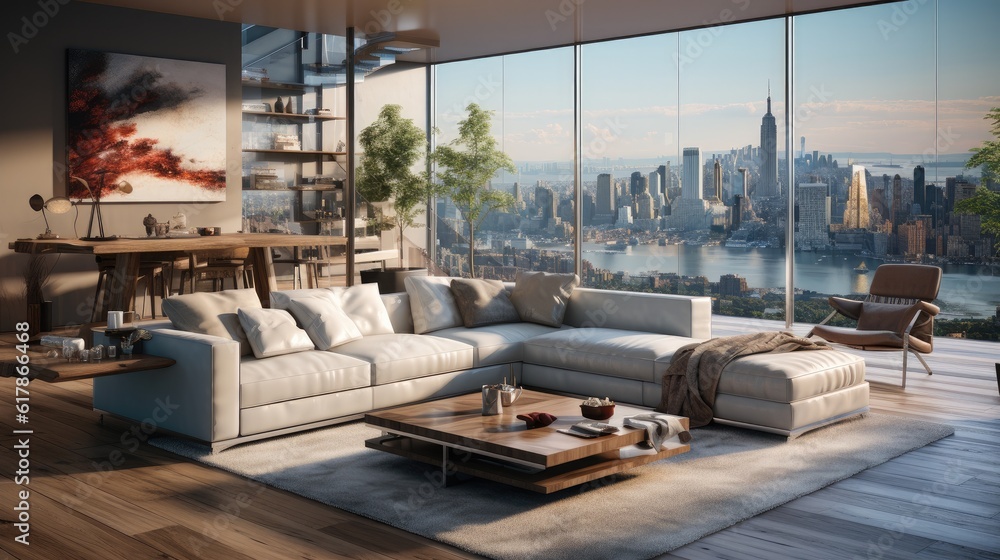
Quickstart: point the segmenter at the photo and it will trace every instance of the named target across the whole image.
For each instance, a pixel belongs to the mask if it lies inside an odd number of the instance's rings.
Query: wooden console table
[[[69,362],[62,357],[46,358],[43,353],[56,348],[37,346],[31,346],[28,353],[29,359],[29,379],[54,383],[163,368],[176,364],[175,360],[168,358],[138,354],[120,357],[116,359],[108,358],[94,362]],[[13,346],[2,345],[0,349],[0,362],[2,366],[1,377],[14,377],[18,374],[16,368],[20,366],[16,357],[22,354]]]
[[[41,254],[57,253],[72,254],[113,255],[115,259],[115,273],[110,276],[110,295],[103,303],[103,309],[98,309],[96,317],[104,317],[108,310],[122,310],[131,308],[139,267],[140,253],[172,253],[180,255],[195,251],[244,248],[249,247],[253,266],[254,284],[263,306],[269,307],[269,294],[276,286],[270,249],[274,247],[346,246],[347,238],[343,236],[302,235],[257,233],[253,234],[225,234],[214,236],[163,238],[123,238],[107,241],[87,241],[76,239],[22,239],[10,243],[8,247],[18,253]]]

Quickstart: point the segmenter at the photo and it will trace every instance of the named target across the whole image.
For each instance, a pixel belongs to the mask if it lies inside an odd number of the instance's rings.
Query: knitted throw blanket
[[[706,425],[711,422],[716,394],[722,371],[733,360],[742,356],[761,353],[780,353],[801,350],[824,350],[832,349],[823,342],[800,337],[787,332],[764,332],[743,335],[715,338],[704,342],[690,344],[678,349],[663,377],[661,403],[655,410],[669,414],[688,417],[692,428]]]

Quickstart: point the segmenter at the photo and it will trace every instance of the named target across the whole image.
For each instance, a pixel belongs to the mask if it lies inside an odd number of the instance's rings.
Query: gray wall
[[[77,48],[225,64],[227,91],[227,194],[225,203],[186,203],[110,204],[102,206],[106,234],[145,235],[141,220],[150,212],[162,222],[183,208],[190,225],[220,225],[228,233],[241,228],[241,140],[240,89],[241,43],[239,24],[123,9],[68,0],[5,0],[0,8],[0,28],[7,39],[0,47],[0,64],[4,87],[0,87],[0,287],[0,330],[11,330],[13,322],[24,319],[24,274],[28,258],[8,250],[8,243],[18,238],[33,237],[45,230],[42,215],[30,210],[27,199],[36,192],[46,198],[64,195],[66,178],[61,171],[65,163],[66,121],[66,49]],[[43,293],[55,303],[55,325],[76,324],[87,320],[96,274],[93,257],[64,255],[47,257],[55,266]],[[64,237],[74,237],[74,212],[48,218],[53,231]],[[90,205],[81,205],[76,231],[85,236]],[[12,47],[10,32],[23,36],[28,42]],[[42,23],[33,36],[22,18]],[[48,6],[56,15],[45,14],[41,5]]]

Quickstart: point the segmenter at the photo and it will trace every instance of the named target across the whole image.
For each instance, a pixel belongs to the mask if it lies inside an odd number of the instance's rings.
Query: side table
[[[28,365],[30,379],[54,383],[163,368],[176,364],[175,359],[139,354],[111,359],[107,358],[96,362],[69,362],[63,357],[46,358],[44,353],[55,348],[37,346],[31,346],[27,355],[31,358]],[[2,366],[0,377],[15,377],[19,364],[16,357],[21,354],[12,346],[0,346],[0,362]]]

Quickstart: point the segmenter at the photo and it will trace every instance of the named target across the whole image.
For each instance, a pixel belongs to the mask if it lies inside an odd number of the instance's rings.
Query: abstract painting
[[[225,65],[85,50],[69,49],[68,54],[68,196],[72,199],[90,200],[95,194],[103,202],[205,202],[224,201],[226,196],[226,154]],[[132,185],[131,193],[117,187],[124,182]]]

